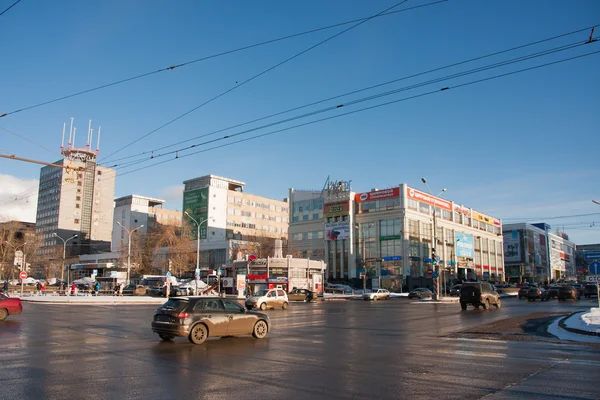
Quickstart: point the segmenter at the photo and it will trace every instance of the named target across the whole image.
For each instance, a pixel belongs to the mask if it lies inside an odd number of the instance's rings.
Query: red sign
[[[452,207],[451,202],[425,193],[409,187],[407,187],[407,194],[408,198],[415,200],[438,207],[445,210],[452,211]]]
[[[431,276],[432,274],[433,276],[433,271],[434,273],[433,269],[428,269],[427,272],[427,274]]]
[[[252,254],[248,256],[248,260],[252,261],[256,260],[257,257],[255,257],[257,256]]]
[[[247,276],[248,280],[267,280],[268,278],[268,274],[248,274]]]
[[[357,194],[355,196],[355,202],[359,203],[364,202],[399,197],[400,193],[399,188],[395,186],[395,188],[384,189],[365,193]]]
[[[19,275],[19,277],[22,281],[23,280],[27,278],[27,272],[25,271],[21,271]]]

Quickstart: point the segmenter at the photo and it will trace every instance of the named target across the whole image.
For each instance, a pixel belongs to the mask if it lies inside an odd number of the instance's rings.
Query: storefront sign
[[[248,280],[264,280],[268,279],[268,274],[248,274]]]
[[[339,202],[324,204],[323,216],[327,218],[330,217],[340,216],[349,214],[349,201],[343,201]]]
[[[437,207],[445,210],[452,211],[452,206],[450,202],[445,200],[425,193],[409,187],[407,187],[407,196],[411,199]]]
[[[289,280],[285,277],[275,277],[271,278],[268,278],[268,282],[271,283],[287,283],[288,281]]]
[[[342,240],[350,238],[350,225],[348,221],[344,222],[326,223],[325,226],[325,238],[327,241]]]
[[[359,203],[384,199],[399,197],[400,191],[398,187],[394,187],[396,188],[392,188],[375,191],[358,194],[355,195],[355,202]]]
[[[455,236],[456,250],[456,257],[474,258],[474,240],[473,236],[465,233],[456,232]]]
[[[498,219],[493,218],[484,214],[474,211],[472,211],[472,215],[473,219],[487,224],[496,226],[500,226],[500,220]]]
[[[468,217],[471,217],[471,210],[462,206],[458,205],[455,205],[454,207],[454,211],[457,213],[462,214]]]

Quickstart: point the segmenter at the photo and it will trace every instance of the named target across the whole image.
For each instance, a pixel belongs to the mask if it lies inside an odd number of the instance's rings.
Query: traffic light
[[[435,248],[432,248],[431,251],[432,264],[435,265],[437,264],[437,260],[435,250]]]

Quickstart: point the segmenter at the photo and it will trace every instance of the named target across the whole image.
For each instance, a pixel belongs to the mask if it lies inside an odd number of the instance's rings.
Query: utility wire
[[[399,10],[380,13],[374,16],[361,18],[310,30],[285,36],[237,48],[173,65],[149,72],[116,81],[53,99],[12,111],[0,114],[0,118],[13,114],[39,107],[106,88],[160,73],[211,59],[238,52],[302,36],[362,21],[365,22],[370,19],[390,15],[433,5],[449,1],[447,0],[440,0],[428,3],[406,8]]]
[[[10,6],[0,13],[0,17],[1,16],[8,11],[18,3],[22,0],[18,0],[15,2]]]
[[[531,218],[533,217],[521,218],[507,218],[502,220],[503,222],[508,221],[520,221],[524,222],[538,220],[560,219],[566,218],[583,217],[589,216],[600,215],[600,213],[588,213],[586,214],[567,215],[559,216],[541,217],[537,217]]]
[[[141,136],[110,154],[104,159],[106,159],[136,143],[154,133],[173,123],[217,99],[256,79],[261,76],[298,57],[306,53],[359,26],[382,14],[407,2],[409,0],[403,0],[377,14],[359,22],[301,51],[251,77],[215,96],[195,107],[172,119],[166,123],[151,131]]]
[[[5,131],[24,140],[37,146],[55,155],[63,156],[62,155],[62,154],[56,152],[26,137],[8,129],[0,125],[0,129]]]
[[[248,133],[304,118],[330,111],[334,111],[342,108],[383,97],[444,81],[461,77],[499,67],[521,62],[538,57],[547,55],[562,51],[569,50],[586,44],[580,41],[575,43],[570,44],[528,55],[522,56],[469,70],[426,81],[397,89],[373,95],[349,101],[345,103],[332,106],[293,117],[246,130],[219,138],[206,141],[175,150],[155,155],[150,158],[145,158],[122,164],[116,164],[109,167],[113,168],[119,166],[123,168],[129,166],[148,161],[194,148],[200,146],[242,135]],[[202,137],[211,135],[212,133],[199,136]]]
[[[274,131],[227,143],[179,156],[159,162],[122,173],[117,176],[121,176],[152,167],[156,166],[182,158],[235,144],[252,140],[312,124],[338,118],[345,116],[394,104],[401,102],[442,92],[469,86],[516,74],[534,70],[545,67],[589,56],[600,53],[600,49],[599,51],[592,52],[555,61],[505,73],[472,81],[461,84],[451,87],[444,87],[440,89],[427,92],[416,95],[371,106],[341,114],[328,117],[300,124]]]
[[[143,152],[133,155],[127,156],[113,160],[115,162],[152,153],[208,136],[267,119],[284,114],[343,97],[369,90],[412,78],[428,74],[446,69],[513,51],[550,41],[587,31],[594,27],[587,27],[578,30],[562,34],[503,50],[476,57],[466,60],[407,76],[388,81],[367,87],[313,102],[302,106],[296,107],[262,117],[249,121],[218,130],[175,143],[156,148],[152,150]]]

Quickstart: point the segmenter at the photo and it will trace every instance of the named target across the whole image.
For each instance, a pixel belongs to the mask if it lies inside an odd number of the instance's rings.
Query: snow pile
[[[582,314],[580,317],[582,323],[585,324],[585,328],[579,328],[589,331],[600,333],[600,308],[590,308],[590,312]]]

